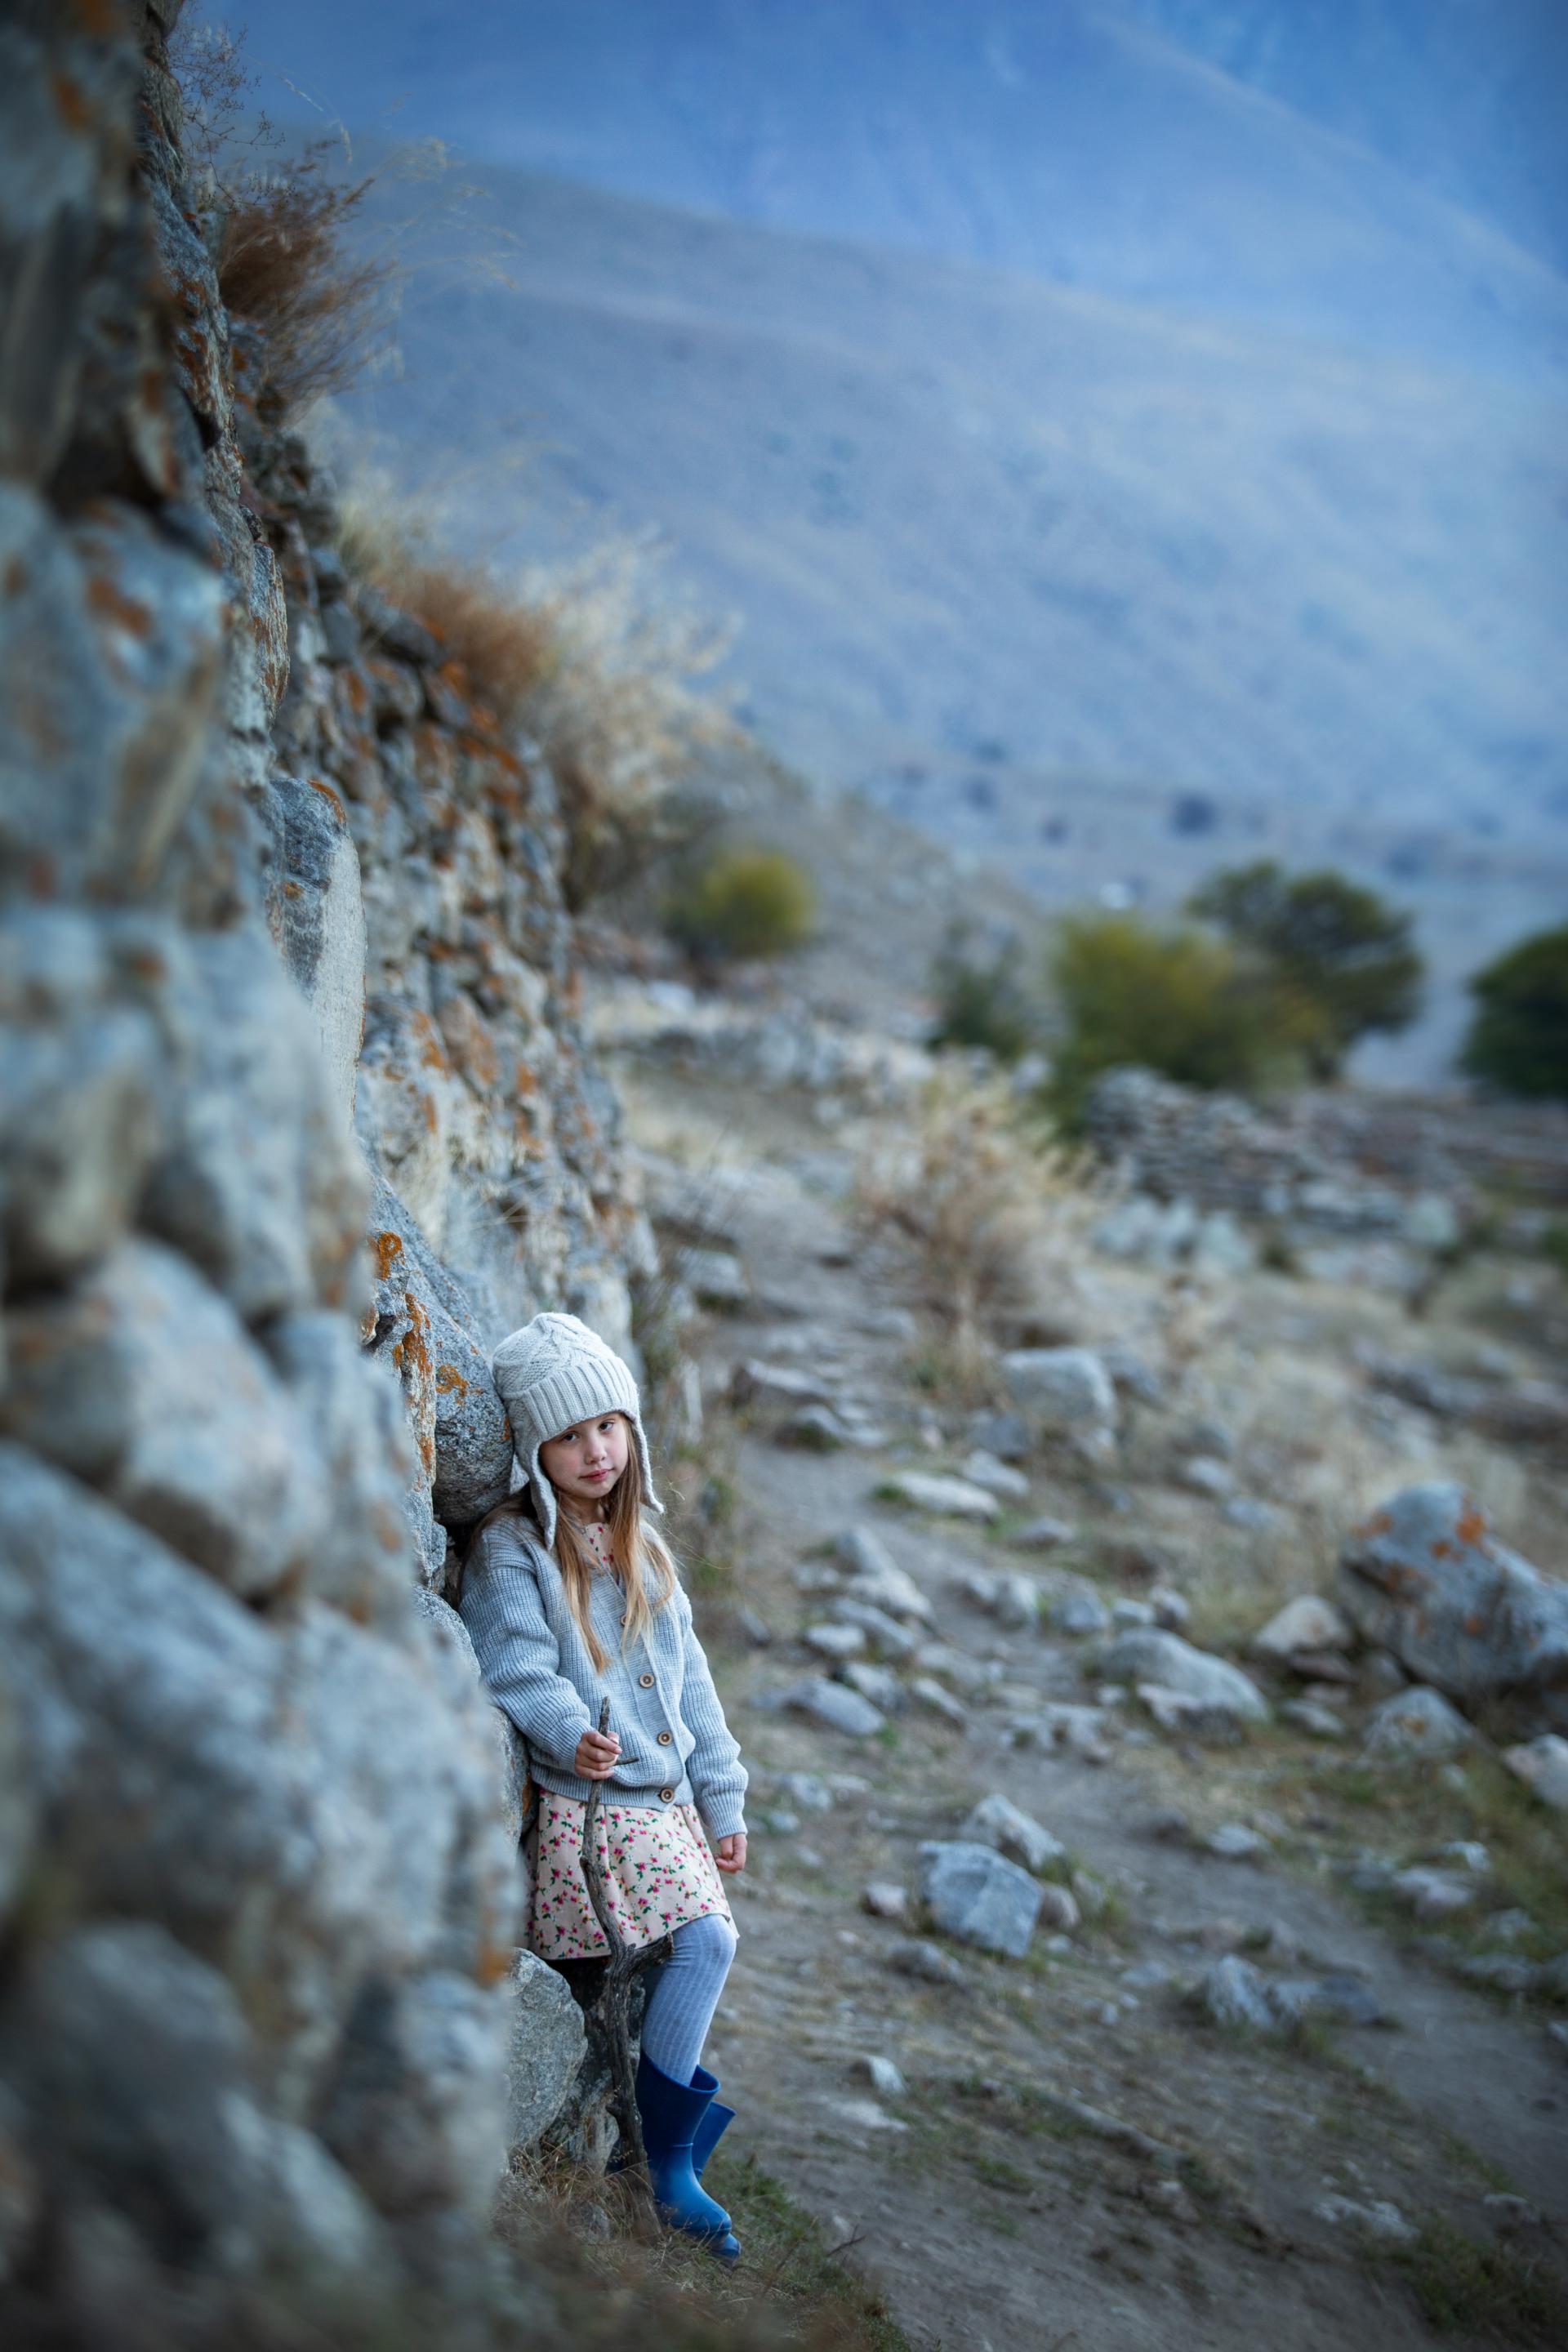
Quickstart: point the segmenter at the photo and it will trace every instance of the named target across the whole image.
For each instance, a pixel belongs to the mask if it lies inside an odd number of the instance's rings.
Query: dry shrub
[[[396,600],[401,607],[416,614],[437,638],[446,655],[461,665],[475,697],[509,732],[525,724],[532,698],[537,697],[559,659],[553,617],[548,608],[522,604],[489,573],[449,562],[410,562],[396,574]]]
[[[347,387],[391,330],[391,291],[398,273],[389,254],[350,250],[374,173],[355,180],[341,175],[349,153],[347,137],[320,140],[298,153],[254,102],[258,79],[244,57],[244,36],[207,23],[189,10],[171,40],[170,62],[182,96],[190,194],[209,225],[222,299],[232,316],[257,329],[265,339],[268,388],[289,408]]]
[[[271,171],[250,171],[221,190],[217,263],[219,290],[231,315],[257,328],[266,340],[268,385],[289,408],[347,388],[388,332],[394,266],[386,255],[351,253],[348,242],[373,178],[348,181],[334,175],[335,150],[321,142]]]
[[[650,859],[675,846],[683,833],[673,788],[688,774],[699,748],[721,740],[732,727],[721,705],[694,690],[694,682],[710,672],[729,650],[730,633],[659,593],[660,551],[645,538],[610,542],[563,575],[531,577],[530,597],[551,616],[557,658],[530,703],[525,720],[542,745],[557,782],[570,844],[563,888],[574,910],[643,871]]]
[[[860,1171],[858,1190],[862,1213],[875,1225],[894,1225],[918,1243],[933,1306],[952,1323],[959,1366],[977,1370],[995,1337],[1016,1337],[1023,1330],[1072,1337],[1079,1314],[1078,1269],[1086,1255],[1089,1225],[1105,1204],[1085,1158],[1058,1143],[1042,1140],[1021,1124],[1016,1102],[1005,1087],[942,1070],[927,1089],[913,1134],[877,1144]]]
[[[509,582],[491,569],[433,553],[431,527],[410,523],[395,487],[363,472],[345,500],[340,549],[348,570],[424,622],[467,673],[473,690],[505,728],[531,737],[554,776],[568,840],[563,887],[573,911],[626,882],[689,838],[690,814],[676,795],[701,746],[721,740],[733,727],[721,704],[696,691],[694,683],[724,656],[729,635],[660,595],[660,550],[644,538],[615,541],[563,571],[529,570]]]

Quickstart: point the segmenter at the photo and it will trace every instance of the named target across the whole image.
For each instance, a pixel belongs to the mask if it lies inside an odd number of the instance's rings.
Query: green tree
[[[1107,1068],[1144,1066],[1196,1087],[1251,1090],[1296,1077],[1316,1045],[1318,1015],[1297,996],[1280,988],[1272,971],[1227,941],[1189,926],[1156,927],[1131,914],[1071,917],[1060,928],[1049,971],[1062,1026],[1047,1095],[1064,1125],[1077,1124],[1092,1080]]]
[[[752,847],[723,849],[668,896],[664,908],[665,927],[671,936],[700,960],[735,961],[777,955],[804,947],[816,927],[816,898],[810,877],[796,861],[782,851]]]
[[[1309,1057],[1315,1076],[1336,1076],[1353,1044],[1368,1034],[1407,1027],[1419,1007],[1424,962],[1413,943],[1413,917],[1329,867],[1289,876],[1271,859],[1215,874],[1189,901],[1189,912],[1213,923],[1235,943],[1270,963],[1281,986],[1297,992],[1321,1014]]]
[[[1526,938],[1472,978],[1468,985],[1478,1005],[1460,1057],[1464,1070],[1517,1096],[1568,1099],[1568,923]]]
[[[984,954],[976,952],[969,926],[953,924],[931,968],[931,985],[937,1009],[931,1042],[937,1045],[985,1048],[1003,1063],[1016,1063],[1040,1037],[1040,1013],[1026,994],[1019,977],[1019,951],[1016,940]]]

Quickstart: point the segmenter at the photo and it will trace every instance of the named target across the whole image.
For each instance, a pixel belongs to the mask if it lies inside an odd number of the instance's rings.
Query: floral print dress
[[[713,1913],[734,1924],[724,1887],[694,1805],[651,1808],[620,1805],[606,1797],[599,1808],[596,1842],[611,1909],[622,1935],[632,1946],[651,1942],[694,1917]],[[606,1940],[591,1906],[581,1864],[584,1802],[542,1789],[539,1792],[537,1846],[530,1927],[531,1948],[544,1959],[595,1958],[607,1951]],[[584,1530],[606,1573],[612,1573],[606,1529],[590,1522]]]

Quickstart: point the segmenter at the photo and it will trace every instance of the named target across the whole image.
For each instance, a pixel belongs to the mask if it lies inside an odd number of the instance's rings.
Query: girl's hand
[[[620,1744],[617,1736],[591,1730],[582,1735],[575,1752],[574,1768],[579,1777],[595,1780],[605,1780],[611,1775],[618,1757]]]
[[[721,1874],[737,1874],[745,1869],[747,1851],[747,1837],[742,1832],[725,1835],[719,1840],[716,1850],[717,1865]]]

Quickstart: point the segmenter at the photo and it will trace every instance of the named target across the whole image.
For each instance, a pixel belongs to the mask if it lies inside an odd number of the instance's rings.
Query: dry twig
[[[589,1899],[610,1951],[605,1978],[595,2005],[608,2042],[614,2085],[613,2100],[624,2153],[622,2174],[649,2234],[659,2231],[636,2096],[635,2072],[631,2056],[629,2008],[631,1987],[644,1969],[669,1958],[673,1948],[668,1935],[648,1945],[628,1946],[609,1905],[603,1864],[597,1852],[596,1830],[605,1783],[595,1780],[584,1807],[581,1861]],[[610,1706],[606,1696],[601,1707],[597,1730],[607,1732]]]

